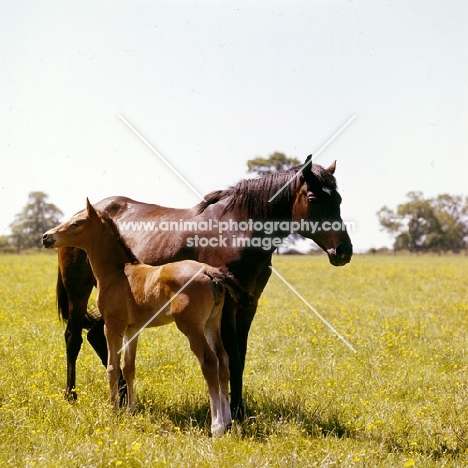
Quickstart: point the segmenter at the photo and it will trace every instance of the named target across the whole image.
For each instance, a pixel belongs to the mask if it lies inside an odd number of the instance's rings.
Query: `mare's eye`
[[[71,226],[74,228],[80,227],[79,226],[79,224],[75,223],[74,222]]]
[[[307,198],[308,202],[313,202],[317,200],[316,196],[312,193],[310,191],[307,195]]]

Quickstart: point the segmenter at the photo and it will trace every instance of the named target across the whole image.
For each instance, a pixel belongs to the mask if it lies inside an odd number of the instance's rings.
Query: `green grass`
[[[65,368],[64,325],[59,323],[55,309],[56,256],[39,254],[26,256],[0,255],[1,298],[0,317],[0,465],[23,467],[171,466],[178,467],[410,467],[464,467],[468,465],[468,322],[468,257],[354,257],[350,265],[340,269],[330,266],[325,257],[274,257],[274,266],[358,351],[354,355],[274,274],[265,291],[251,330],[245,375],[246,420],[221,439],[210,439],[208,399],[201,373],[184,337],[172,326],[144,331],[140,339],[137,360],[137,414],[113,414],[107,403],[106,372],[85,340],[78,362],[78,402],[72,405],[64,400]]]

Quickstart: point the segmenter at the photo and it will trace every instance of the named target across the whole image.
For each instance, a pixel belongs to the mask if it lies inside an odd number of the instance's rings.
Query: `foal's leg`
[[[104,333],[104,322],[102,317],[91,330],[87,333],[87,337],[88,341],[94,349],[100,358],[103,365],[107,368],[108,357],[108,353],[106,339]],[[122,407],[127,400],[127,390],[126,383],[123,377],[122,372],[120,372],[119,383],[119,405]]]
[[[229,358],[222,341],[220,327],[220,321],[223,304],[221,303],[213,312],[213,316],[208,320],[205,326],[205,334],[211,347],[215,352],[218,359],[219,397],[220,395],[221,413],[223,423],[225,428],[229,426],[232,421],[231,410],[229,402],[229,381],[230,377],[229,364]]]
[[[128,413],[133,413],[136,407],[135,400],[134,385],[136,352],[139,335],[135,335],[138,330],[128,329],[124,338],[124,344],[125,346],[123,364],[122,370],[124,378],[127,383],[127,396],[128,400],[127,409]]]
[[[203,375],[207,384],[210,398],[211,426],[212,435],[215,437],[221,436],[225,431],[226,427],[223,420],[223,416],[222,407],[220,399],[220,386],[218,374],[218,360],[216,354],[210,346],[205,336],[203,328],[203,324],[180,320],[181,318],[176,315],[175,322],[180,331],[186,335],[189,341],[191,349],[199,361]]]
[[[224,434],[226,427],[223,415],[223,406],[220,397],[220,385],[218,373],[218,359],[208,343],[203,333],[194,335],[194,334],[188,336],[190,347],[199,360],[202,372],[206,381],[210,398],[211,426],[211,432],[214,437],[218,437]]]
[[[120,372],[120,355],[118,352],[122,346],[122,335],[114,330],[109,329],[108,325],[104,325],[104,332],[107,340],[108,350],[108,359],[107,370],[110,392],[109,402],[113,407],[116,412],[119,408],[118,389],[118,384]]]

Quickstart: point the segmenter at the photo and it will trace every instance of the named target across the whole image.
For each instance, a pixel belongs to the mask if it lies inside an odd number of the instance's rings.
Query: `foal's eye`
[[[313,202],[317,200],[316,196],[312,193],[308,193],[307,198],[308,202]]]
[[[74,223],[71,225],[73,228],[77,228],[79,226],[78,223]]]

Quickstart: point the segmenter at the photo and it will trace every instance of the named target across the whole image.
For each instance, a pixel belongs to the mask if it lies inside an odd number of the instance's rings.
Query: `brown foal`
[[[229,375],[228,356],[221,341],[220,324],[226,289],[235,299],[241,293],[235,280],[227,271],[194,261],[188,260],[157,266],[151,266],[140,263],[121,239],[115,226],[110,218],[95,210],[87,199],[87,208],[43,235],[43,245],[48,248],[70,246],[81,248],[87,252],[93,272],[97,280],[98,293],[97,304],[104,321],[108,352],[107,371],[110,389],[110,402],[117,411],[119,406],[118,395],[118,382],[120,370],[120,351],[125,348],[122,372],[127,383],[128,399],[128,411],[133,412],[135,408],[134,384],[136,351],[139,333],[146,327],[155,327],[174,322],[180,331],[187,337],[193,352],[198,359],[209,390],[211,417],[211,431],[214,437],[222,435],[231,422],[231,414],[228,397]]]

